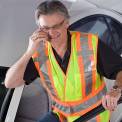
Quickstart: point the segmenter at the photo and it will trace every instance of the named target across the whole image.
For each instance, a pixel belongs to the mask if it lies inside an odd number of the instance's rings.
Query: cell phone
[[[52,38],[49,34],[48,32],[47,37],[48,35],[48,40],[49,42]]]

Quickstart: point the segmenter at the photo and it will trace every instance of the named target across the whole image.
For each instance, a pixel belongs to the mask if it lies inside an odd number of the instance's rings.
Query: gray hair
[[[63,3],[57,0],[50,0],[43,2],[40,4],[39,5],[36,10],[35,13],[35,17],[37,22],[41,14],[42,15],[47,15],[55,13],[58,13],[62,15],[66,18],[69,19],[69,14],[67,9]]]

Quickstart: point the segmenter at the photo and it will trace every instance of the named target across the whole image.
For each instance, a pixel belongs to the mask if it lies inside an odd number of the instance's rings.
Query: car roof
[[[28,43],[28,38],[31,34],[37,27],[35,23],[34,12],[35,9],[39,3],[44,1],[46,0],[1,0],[0,3],[0,29],[0,54],[1,58],[0,62],[0,66],[6,66],[8,67],[12,65],[25,51],[27,47]],[[92,15],[93,14],[97,14],[104,13],[108,15],[110,15],[114,17],[118,20],[122,22],[122,17],[121,12],[122,14],[122,9],[121,4],[122,6],[122,0],[96,0],[61,0],[67,7],[69,11],[71,16],[70,23],[72,23],[83,17]],[[106,10],[104,9],[105,7],[106,9]]]

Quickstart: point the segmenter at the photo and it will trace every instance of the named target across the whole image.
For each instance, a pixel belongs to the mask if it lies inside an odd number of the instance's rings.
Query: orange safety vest
[[[41,43],[40,49],[37,51],[35,53],[32,57],[40,76],[40,80],[44,87],[47,91],[51,98],[51,104],[53,111],[59,115],[60,119],[64,122],[64,119],[67,119],[68,122],[71,122],[81,116],[88,112],[102,103],[101,102],[102,95],[106,93],[106,88],[105,83],[102,78],[101,78],[97,72],[96,63],[97,65],[97,48],[98,38],[96,35],[77,32],[71,32],[71,53],[67,70],[66,74],[65,75],[55,58],[52,49],[51,45],[48,41],[45,45]],[[109,120],[109,113],[110,112],[106,111],[100,115],[95,118],[91,119],[91,121],[90,122],[94,121],[103,122],[108,122]]]

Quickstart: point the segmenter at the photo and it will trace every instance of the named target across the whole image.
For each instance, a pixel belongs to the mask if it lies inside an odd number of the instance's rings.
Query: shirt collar
[[[67,31],[67,49],[68,53],[71,53],[71,36],[70,31]]]

